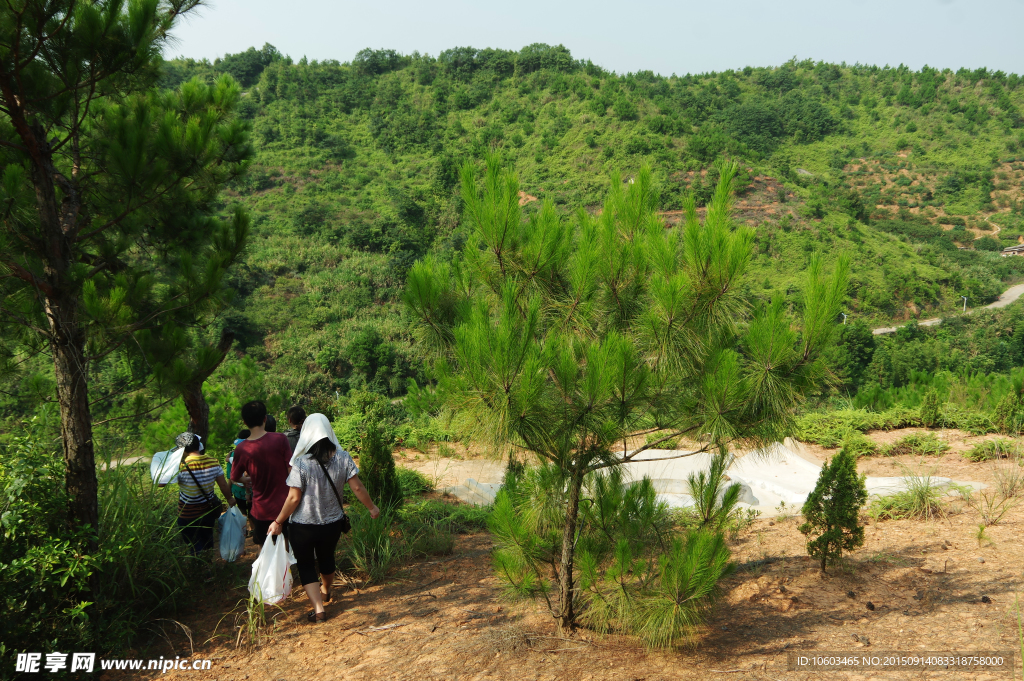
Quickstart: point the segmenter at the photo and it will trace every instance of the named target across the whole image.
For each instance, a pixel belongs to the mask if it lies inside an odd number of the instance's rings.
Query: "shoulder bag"
[[[182,462],[192,478],[198,489],[203,495],[209,506],[207,513],[213,510],[217,510],[219,512],[221,508],[220,504],[217,502],[215,494],[212,497],[206,493],[198,482],[197,478],[185,459],[187,458],[187,454],[183,454]]]
[[[351,529],[351,523],[349,517],[345,513],[342,499],[333,481],[330,476],[324,463],[314,457],[310,457],[319,464],[338,502],[343,514],[340,520],[342,533],[347,534]]]

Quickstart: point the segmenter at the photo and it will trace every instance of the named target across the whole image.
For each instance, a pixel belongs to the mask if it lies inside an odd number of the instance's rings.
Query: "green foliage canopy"
[[[817,260],[810,267],[802,333],[791,327],[780,298],[749,313],[737,289],[751,254],[751,231],[731,222],[731,183],[736,166],[726,166],[703,224],[690,198],[683,226],[668,231],[656,213],[658,200],[650,169],[645,167],[629,185],[615,175],[600,215],[579,211],[573,223],[562,218],[548,202],[527,221],[523,220],[517,178],[490,157],[481,192],[473,165],[462,168],[464,211],[474,231],[458,259],[449,264],[428,256],[409,271],[405,300],[423,347],[436,354],[442,390],[465,430],[499,444],[527,448],[564,475],[569,494],[564,517],[559,606],[553,613],[564,627],[574,623],[573,543],[580,491],[587,473],[633,460],[639,454],[679,435],[703,434],[712,443],[763,441],[780,435],[805,390],[824,378],[821,353],[829,344],[846,284],[847,263],[841,259],[832,278],[825,277]],[[659,435],[648,444],[629,451],[625,437],[642,429]]]

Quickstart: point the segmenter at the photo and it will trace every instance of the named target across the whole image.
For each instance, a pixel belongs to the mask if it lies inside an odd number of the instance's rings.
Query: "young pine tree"
[[[392,448],[385,438],[382,424],[372,417],[365,422],[366,429],[360,440],[360,477],[371,497],[385,513],[396,509],[403,502],[403,495],[396,471]]]
[[[704,451],[736,441],[754,443],[779,438],[803,392],[826,377],[820,353],[829,345],[846,287],[848,263],[840,259],[834,277],[826,277],[818,259],[809,268],[803,320],[798,334],[781,299],[749,309],[740,284],[751,257],[753,231],[731,220],[733,165],[725,166],[703,221],[699,220],[692,196],[686,202],[686,221],[668,230],[658,214],[659,198],[648,166],[629,185],[613,175],[607,200],[598,216],[582,210],[568,219],[548,201],[527,220],[519,204],[519,180],[490,157],[482,187],[472,164],[462,168],[462,193],[465,221],[472,233],[459,257],[450,262],[428,257],[416,263],[408,273],[405,300],[422,348],[435,353],[439,388],[465,434],[530,451],[557,471],[561,481],[555,554],[536,590],[546,592],[551,578],[551,613],[563,630],[574,628],[579,612],[577,552],[585,480],[597,471],[630,462],[639,454],[681,436],[709,435]],[[657,433],[648,444],[630,450],[628,436],[649,427],[652,418]],[[693,454],[672,452],[659,458],[676,458]]]
[[[815,488],[808,497],[802,509],[806,522],[799,527],[802,534],[816,536],[807,543],[808,554],[820,560],[822,572],[825,572],[827,564],[834,564],[840,559],[844,550],[849,551],[864,544],[864,528],[858,524],[858,512],[868,498],[863,477],[857,475],[855,455],[844,448],[823,466]]]

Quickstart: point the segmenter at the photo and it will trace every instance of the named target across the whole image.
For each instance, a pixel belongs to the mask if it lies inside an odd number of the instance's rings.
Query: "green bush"
[[[939,424],[942,418],[942,402],[937,390],[932,387],[924,396],[920,409],[920,415],[922,423],[925,427],[931,428]]]
[[[619,468],[611,468],[604,474],[589,475],[584,493],[593,502],[582,506],[578,528],[577,557],[581,621],[598,631],[624,631],[637,636],[649,647],[668,647],[692,640],[719,595],[718,581],[734,570],[721,532],[701,528],[679,534],[674,530],[666,505],[659,503],[652,483],[647,479],[627,484]],[[553,586],[550,566],[561,550],[565,487],[563,477],[558,468],[545,463],[518,476],[510,474],[498,495],[488,525],[495,538],[494,567],[511,597],[544,597]]]
[[[807,541],[807,550],[809,555],[820,560],[821,571],[825,572],[827,564],[835,564],[840,560],[843,552],[852,550],[864,544],[864,530],[858,521],[859,511],[867,499],[864,477],[857,474],[855,456],[843,449],[823,466],[816,485],[803,506],[802,513],[807,521],[798,528],[803,534],[815,537]]]
[[[814,412],[800,416],[796,420],[794,432],[797,439],[818,444],[824,447],[833,448],[840,446],[850,431],[867,432],[873,430],[889,431],[902,428],[924,426],[920,407],[909,407],[898,404],[884,411],[875,412],[864,409],[845,409],[823,412]],[[983,413],[947,405],[938,418],[936,426],[963,430],[978,435],[994,431],[996,427],[991,419]]]
[[[372,499],[382,510],[382,515],[401,506],[403,499],[403,490],[397,473],[391,446],[384,439],[383,428],[378,420],[369,420],[364,424],[366,429],[360,440],[360,477]]]
[[[433,486],[426,476],[418,471],[406,468],[396,467],[396,473],[399,485],[401,489],[403,497],[407,500],[433,490]]]
[[[446,524],[455,534],[466,534],[486,530],[490,508],[463,504],[453,504],[438,500],[423,500],[418,502],[407,502],[399,511],[399,518],[401,522],[415,525]]]
[[[897,493],[875,499],[870,506],[870,514],[877,520],[894,519],[929,519],[943,514],[945,509],[941,499],[942,493],[939,487],[933,483],[930,473],[915,474],[907,471],[902,479],[908,489]]]
[[[992,420],[998,432],[1006,434],[1018,434],[1024,431],[1024,403],[1019,392],[1015,390],[1003,397],[996,407]]]
[[[880,413],[868,411],[864,409],[847,409],[828,412],[817,412],[804,415],[797,419],[795,431],[797,439],[808,442],[813,442],[829,448],[838,447],[851,430],[863,433],[872,430],[888,430],[921,425],[919,410],[897,406]]]
[[[987,440],[976,444],[968,451],[964,453],[964,457],[974,462],[980,462],[1014,456],[1020,452],[1020,447],[1015,441],[1001,438],[991,440]]]
[[[6,445],[0,461],[0,595],[5,617],[0,618],[0,654],[6,659],[20,651],[92,650],[108,653],[131,648],[144,624],[155,617],[170,615],[195,593],[188,587],[208,565],[204,559],[188,558],[176,524],[177,498],[173,488],[161,489],[153,487],[146,464],[109,467],[109,459],[97,468],[101,528],[98,537],[72,527],[66,515],[67,502],[64,490],[64,463],[61,456],[30,436],[13,437]],[[90,553],[87,545],[95,538],[99,549]]]
[[[404,562],[412,554],[412,549],[402,532],[396,532],[393,526],[395,518],[391,512],[385,512],[383,505],[381,515],[374,519],[363,508],[356,508],[352,513],[352,529],[347,538],[347,555],[356,569],[363,574],[367,583],[381,583],[390,570]]]
[[[701,528],[720,529],[729,517],[739,500],[740,483],[726,484],[725,472],[733,458],[724,449],[711,458],[709,470],[692,473],[687,477],[687,488],[694,502],[694,508]]]
[[[949,449],[949,444],[940,439],[933,433],[917,433],[905,436],[898,441],[884,448],[883,453],[887,456],[918,455],[940,455]]]
[[[843,438],[840,444],[843,451],[847,452],[855,458],[859,458],[863,456],[871,456],[877,454],[879,450],[878,446],[872,441],[860,432],[851,429]]]

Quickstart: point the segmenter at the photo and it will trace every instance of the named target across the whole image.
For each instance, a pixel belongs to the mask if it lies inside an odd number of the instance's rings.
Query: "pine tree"
[[[760,442],[779,437],[790,424],[792,411],[804,391],[825,378],[821,352],[829,344],[845,291],[848,265],[843,259],[830,280],[817,259],[810,264],[801,334],[791,324],[782,298],[748,311],[739,284],[751,256],[753,230],[735,224],[731,217],[731,184],[736,165],[725,165],[704,222],[699,221],[692,196],[686,202],[686,219],[678,229],[667,229],[657,213],[659,201],[650,168],[644,168],[628,185],[615,175],[601,214],[579,211],[570,222],[547,201],[527,222],[523,219],[517,178],[490,157],[482,192],[473,165],[462,168],[463,214],[472,233],[460,257],[449,263],[426,257],[408,273],[405,299],[422,346],[436,354],[440,388],[466,435],[490,438],[500,450],[515,445],[556,466],[565,490],[557,561],[557,595],[550,610],[563,630],[574,627],[577,617],[576,541],[584,481],[594,471],[625,463],[673,438],[710,434],[703,452],[735,441]],[[656,432],[647,445],[630,450],[627,436],[649,425],[653,419]]]
[[[371,497],[385,513],[395,510],[403,503],[403,495],[396,471],[392,448],[385,436],[383,425],[378,419],[371,417],[364,424],[365,430],[360,439],[360,477]]]
[[[27,0],[0,4],[0,316],[0,329],[6,342],[34,343],[52,355],[60,413],[70,519],[74,525],[97,527],[99,515],[88,372],[90,364],[117,352],[136,352],[143,357],[154,353],[165,330],[193,323],[220,302],[226,270],[240,254],[249,232],[248,217],[239,209],[224,216],[217,197],[224,184],[245,171],[251,151],[247,125],[232,113],[242,94],[236,82],[226,74],[213,85],[192,80],[175,92],[154,91],[163,48],[176,21],[199,5],[199,0],[139,0],[129,3],[106,0]],[[160,355],[160,361],[171,363],[174,356]]]
[[[840,559],[844,550],[849,551],[864,544],[864,529],[858,522],[859,511],[868,498],[863,476],[858,476],[856,469],[856,455],[843,449],[823,466],[816,485],[803,506],[802,513],[807,521],[798,528],[803,534],[816,537],[807,541],[807,550],[809,555],[820,560],[821,570],[825,572],[827,563],[834,564]]]

